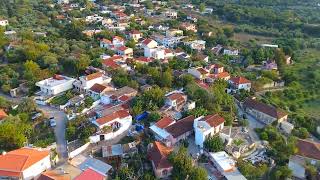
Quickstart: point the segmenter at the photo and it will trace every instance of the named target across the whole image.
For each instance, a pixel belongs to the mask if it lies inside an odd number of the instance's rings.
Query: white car
[[[56,126],[56,122],[54,118],[52,116],[50,119],[50,125],[51,127],[55,127]]]

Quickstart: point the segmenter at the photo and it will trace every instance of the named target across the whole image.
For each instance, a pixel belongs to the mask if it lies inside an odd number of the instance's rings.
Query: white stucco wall
[[[42,173],[44,171],[51,168],[50,155],[47,156],[47,157],[36,163],[27,169],[23,171],[23,179],[28,180],[32,179],[36,177]]]

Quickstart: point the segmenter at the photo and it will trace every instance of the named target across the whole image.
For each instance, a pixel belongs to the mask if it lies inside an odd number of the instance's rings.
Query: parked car
[[[50,125],[51,127],[55,127],[56,126],[56,122],[53,116],[52,118],[51,116],[50,121]]]
[[[42,116],[42,114],[38,112],[39,113],[35,113],[32,117],[31,119],[34,120]]]

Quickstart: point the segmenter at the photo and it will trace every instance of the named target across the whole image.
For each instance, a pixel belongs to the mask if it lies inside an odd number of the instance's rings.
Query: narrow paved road
[[[57,152],[59,156],[59,158],[61,162],[65,162],[68,158],[67,146],[66,145],[67,143],[65,137],[65,132],[67,119],[66,114],[62,111],[52,107],[48,106],[38,105],[38,109],[40,109],[43,113],[49,117],[54,117],[56,121],[56,126],[54,131],[55,133],[57,148]],[[14,98],[8,95],[1,92],[0,91],[0,96],[5,98],[10,101],[16,104],[18,104],[21,102],[21,98]]]
[[[54,130],[55,132],[56,142],[57,146],[57,150],[59,157],[62,162],[66,161],[68,158],[67,146],[67,142],[65,137],[65,133],[67,120],[66,114],[62,111],[52,107],[48,106],[38,105],[38,108],[45,114],[49,117],[54,117],[54,118],[56,121],[56,126]]]

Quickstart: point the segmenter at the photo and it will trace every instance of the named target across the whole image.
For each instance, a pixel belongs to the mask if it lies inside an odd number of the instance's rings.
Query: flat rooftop
[[[58,77],[60,78],[54,77],[50,77],[52,78],[45,79],[36,83],[37,87],[38,86],[53,87],[58,86],[71,81],[75,81],[75,79],[65,76],[59,75]]]

